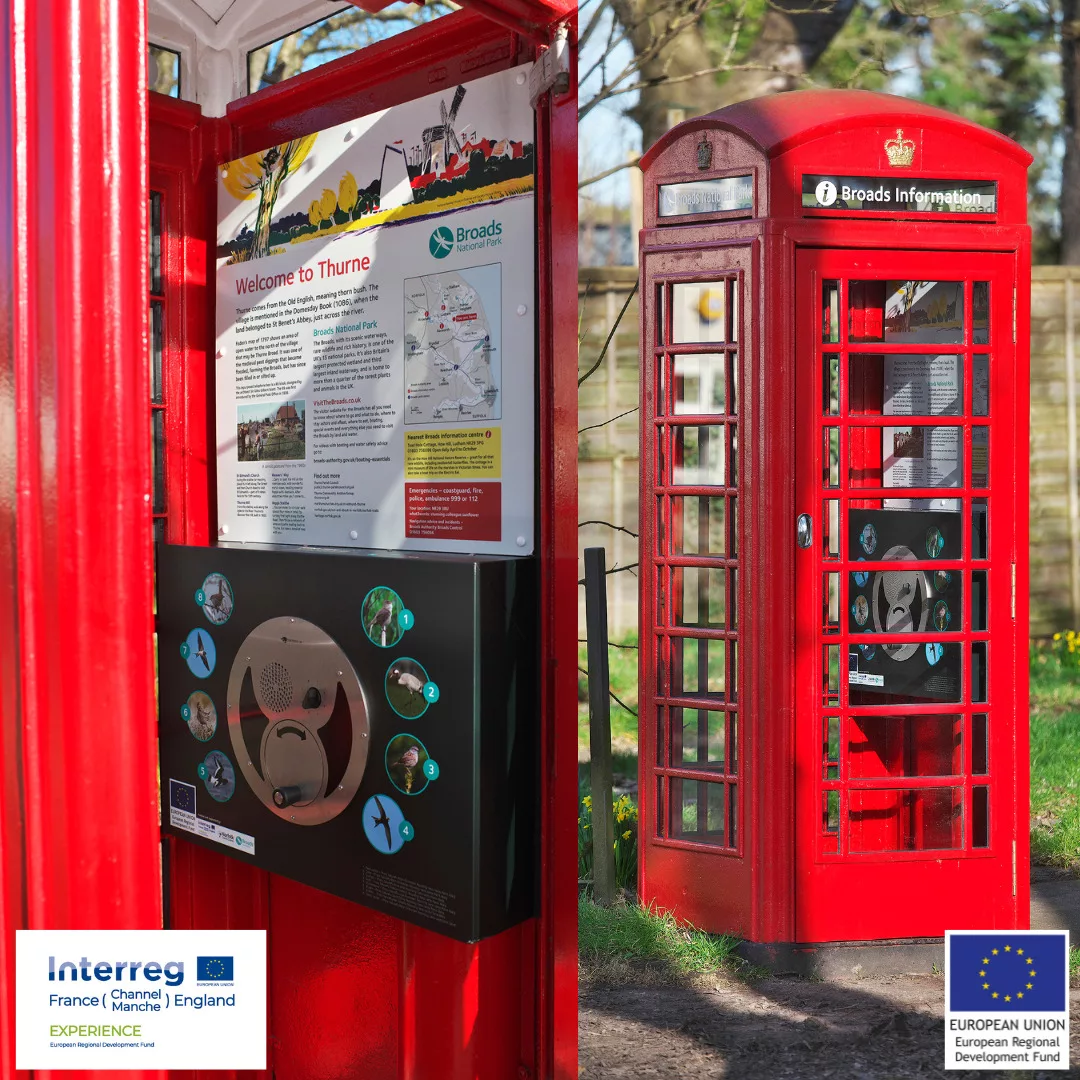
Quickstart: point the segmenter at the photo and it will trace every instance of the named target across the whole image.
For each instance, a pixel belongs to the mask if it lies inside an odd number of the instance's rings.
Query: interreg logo
[[[152,982],[164,981],[169,986],[180,986],[184,980],[184,965],[182,961],[168,961],[163,964],[158,961],[141,961],[127,960],[91,962],[85,955],[77,963],[73,961],[61,961],[58,965],[54,956],[49,956],[48,977],[50,981],[76,981],[122,982],[126,976],[128,982],[134,982],[139,978]]]
[[[444,258],[452,252],[454,247],[454,236],[450,229],[444,226],[440,226],[433,231],[429,240],[429,249],[434,258]]]

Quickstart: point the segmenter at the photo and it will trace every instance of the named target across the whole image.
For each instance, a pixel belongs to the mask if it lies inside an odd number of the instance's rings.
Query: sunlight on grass
[[[670,974],[707,973],[718,968],[731,958],[738,939],[724,935],[713,935],[682,926],[668,913],[644,909],[634,904],[617,904],[607,909],[596,906],[585,896],[579,899],[579,953],[583,964],[614,959],[662,967]]]

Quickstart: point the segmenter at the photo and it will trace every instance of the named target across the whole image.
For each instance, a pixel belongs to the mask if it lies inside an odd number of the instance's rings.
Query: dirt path
[[[910,1077],[989,1078],[1011,1075],[1033,1080],[1080,1074],[1080,991],[1071,991],[1072,1070],[1045,1073],[945,1072],[943,1068],[944,980],[939,976],[895,976],[867,978],[849,983],[822,983],[797,978],[769,977],[744,981],[721,973],[690,985],[641,986],[632,974],[618,987],[589,982],[585,972],[580,994],[579,1031],[581,1080],[675,1080],[724,1077],[741,1080],[905,1080]]]

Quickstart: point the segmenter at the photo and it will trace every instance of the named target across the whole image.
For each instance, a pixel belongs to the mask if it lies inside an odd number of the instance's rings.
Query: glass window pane
[[[872,487],[895,488],[950,488],[962,486],[963,432],[959,426],[890,426],[880,428],[852,428],[849,456],[849,483],[856,488]]]
[[[164,436],[163,422],[164,416],[162,409],[154,409],[151,415],[153,498],[153,512],[162,514],[165,510]]]
[[[840,736],[839,732],[840,718],[835,716],[825,718],[824,738],[823,743],[824,775],[826,779],[839,779],[839,750]]]
[[[984,560],[988,558],[988,499],[972,499],[971,516],[972,520],[971,559]]]
[[[664,307],[663,309],[664,287],[658,284],[655,288],[655,331],[656,333],[655,344],[660,345],[664,344]]]
[[[973,571],[971,577],[971,630],[976,631],[984,631],[988,629],[988,589],[987,571]]]
[[[672,795],[670,836],[674,839],[680,839],[720,846],[725,846],[724,784],[676,778],[670,778]]]
[[[150,337],[152,377],[151,392],[151,402],[158,404],[163,403],[163,308],[160,302],[152,301],[150,307]]]
[[[823,575],[823,625],[826,632],[834,633],[839,631],[839,606],[840,576],[837,571]]]
[[[828,355],[823,358],[823,414],[836,417],[839,413],[839,357],[835,355]]]
[[[896,561],[957,560],[962,559],[961,515],[959,511],[936,509],[866,509],[851,507],[848,521],[848,558],[852,560]],[[860,572],[854,584],[862,588],[870,575]]]
[[[150,293],[160,295],[162,292],[162,271],[161,260],[162,238],[162,194],[153,190],[150,194],[149,263],[149,281]]]
[[[989,788],[984,786],[972,788],[972,848],[989,848]]]
[[[668,593],[667,582],[669,572],[666,566],[656,566],[656,607],[655,616],[656,624],[660,626],[670,626],[666,602]]]
[[[989,282],[973,282],[973,312],[972,316],[973,330],[973,344],[989,344],[989,298],[990,286]]]
[[[727,410],[726,354],[704,354],[680,355],[674,357],[674,414],[681,415],[725,414]]]
[[[722,699],[726,684],[725,666],[726,654],[726,641],[721,639],[672,638],[672,696],[716,696]]]
[[[180,56],[176,52],[151,44],[148,48],[148,90],[173,97],[180,97]]]
[[[712,282],[677,284],[672,285],[672,343],[718,342],[727,340],[727,283],[723,281]]]
[[[988,488],[988,459],[990,430],[988,426],[977,426],[972,428],[972,463],[971,486],[975,488]]]
[[[735,849],[738,844],[738,824],[737,819],[738,785],[730,784],[727,791],[728,799],[728,846]]]
[[[725,512],[725,501],[723,497],[703,496],[671,497],[672,517],[672,555],[724,556],[726,547]]]
[[[976,416],[989,416],[989,356],[977,354],[973,358],[973,391],[972,414]]]
[[[728,746],[730,753],[730,757],[729,774],[736,775],[738,771],[738,722],[736,713],[729,713],[729,733]]]
[[[962,700],[962,685],[960,676],[961,646],[955,642],[930,642],[920,641],[897,643],[848,645],[847,670],[849,703],[856,706],[893,705],[905,703],[922,704],[933,702],[957,703]]]
[[[984,714],[974,714],[972,718],[972,775],[985,775],[989,772],[988,727],[988,716]]]
[[[835,790],[830,790],[823,793],[823,823],[824,831],[828,833],[839,833],[839,811],[840,799],[839,792]]]
[[[878,341],[906,343],[963,344],[963,282],[888,280],[884,281],[853,281],[849,283],[849,331],[852,341]]]
[[[962,718],[958,715],[903,715],[875,716],[850,717],[847,732],[847,753],[848,775],[856,778],[897,777],[926,777],[960,775],[963,771],[961,728]]]
[[[666,766],[668,710],[661,706],[657,708],[656,717],[656,766],[662,768]]]
[[[821,318],[822,326],[822,341],[826,343],[834,343],[839,341],[839,283],[835,281],[825,281],[823,285]]]
[[[823,429],[822,465],[823,471],[823,486],[827,488],[839,488],[839,480],[840,436],[839,429],[835,427],[828,427]]]
[[[670,414],[666,394],[666,373],[669,361],[668,357],[662,355],[655,358],[656,394],[655,416],[660,417]]]
[[[958,787],[888,790],[854,789],[848,792],[848,819],[849,849],[853,852],[873,852],[919,850],[952,850],[963,846],[963,789]]]
[[[677,608],[675,614],[675,625],[690,626],[707,629],[723,629],[727,627],[726,614],[726,574],[725,570],[699,567],[675,567],[672,571],[675,577]]]
[[[912,569],[891,571],[856,572],[852,578],[866,581],[863,586],[853,588],[848,610],[848,633],[889,634],[955,632],[963,629],[962,574],[958,571]],[[882,648],[906,651],[908,647],[887,645]]]
[[[958,354],[882,354],[854,353],[849,360],[848,409],[850,415],[888,415],[911,416],[960,414],[963,385],[963,356]]]
[[[726,432],[724,426],[680,426],[671,428],[673,447],[672,484],[676,486],[725,486],[725,450]]]
[[[823,503],[822,524],[822,549],[825,556],[834,559],[839,557],[839,500],[827,500]]]
[[[987,694],[988,672],[987,666],[988,658],[988,642],[972,642],[971,649],[971,701],[979,703],[988,702]]]

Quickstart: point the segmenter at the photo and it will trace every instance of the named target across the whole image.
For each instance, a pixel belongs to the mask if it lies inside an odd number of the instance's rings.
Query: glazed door
[[[807,942],[938,936],[946,929],[1016,926],[1015,768],[1016,756],[1013,701],[1015,532],[1011,502],[1015,464],[1011,416],[1014,343],[1012,258],[1006,254],[804,251],[797,253],[796,414],[797,427],[796,520],[790,524],[796,551],[796,940]]]

